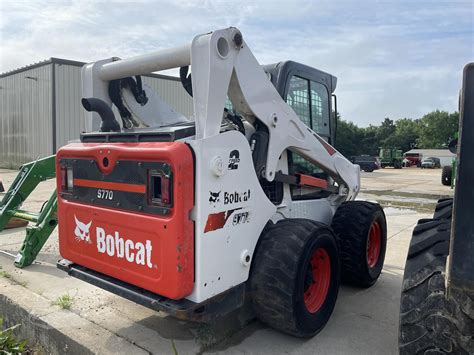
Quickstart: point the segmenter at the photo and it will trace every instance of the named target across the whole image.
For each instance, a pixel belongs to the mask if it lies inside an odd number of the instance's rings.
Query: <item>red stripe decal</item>
[[[317,136],[316,137],[323,146],[331,156],[335,154],[336,152],[336,150],[328,143],[323,139]]]
[[[235,211],[240,209],[242,208],[236,208],[238,209],[234,209],[217,213],[209,214],[208,217],[204,231],[204,233],[205,233],[223,228],[226,222],[232,214]]]
[[[140,193],[144,194],[146,191],[146,186],[142,185],[122,183],[112,182],[107,182],[94,180],[78,179],[74,179],[74,186],[78,186],[103,189],[123,191],[125,192]]]
[[[299,185],[302,186],[309,186],[316,187],[324,189],[327,189],[328,185],[328,183],[326,180],[318,178],[303,174],[295,174],[300,177],[299,178]]]

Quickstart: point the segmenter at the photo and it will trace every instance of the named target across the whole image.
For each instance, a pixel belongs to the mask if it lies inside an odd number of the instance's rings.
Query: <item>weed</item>
[[[19,285],[23,287],[26,287],[27,286],[27,282],[26,281],[25,281],[18,282]]]
[[[10,274],[6,271],[0,271],[0,277],[4,277],[5,278],[10,279],[12,278],[11,274]]]
[[[26,287],[27,283],[26,281],[20,281],[17,279],[11,274],[6,271],[2,270],[1,271],[2,267],[0,265],[0,277],[2,277],[11,280],[11,281],[24,287]]]
[[[14,337],[13,331],[21,325],[18,324],[3,330],[3,318],[0,318],[0,353],[11,354],[22,354],[26,349],[27,345],[27,341],[19,341]]]
[[[51,304],[59,306],[61,309],[65,309],[68,310],[71,308],[74,297],[73,297],[68,294],[65,294],[59,297]]]
[[[172,348],[173,352],[174,355],[179,355],[174,341],[175,340],[171,339]]]

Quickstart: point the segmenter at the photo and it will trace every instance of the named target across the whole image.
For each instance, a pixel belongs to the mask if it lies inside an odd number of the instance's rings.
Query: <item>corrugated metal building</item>
[[[78,138],[80,132],[84,130],[84,122],[83,109],[80,102],[81,96],[81,67],[86,63],[56,58],[8,72],[0,74],[0,167],[9,168],[16,168],[26,162],[55,153],[58,148],[64,145],[69,141]],[[193,111],[191,98],[184,90],[178,78],[161,75],[151,74],[143,77],[143,82],[149,85],[167,102],[177,111],[187,116],[191,115]]]

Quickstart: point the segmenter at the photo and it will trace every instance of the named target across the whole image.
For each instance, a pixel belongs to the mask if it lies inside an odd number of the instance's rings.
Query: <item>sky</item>
[[[245,1],[191,1],[187,0],[175,1],[44,1],[0,0],[0,72],[4,72],[53,57],[89,62],[114,56],[124,58],[190,42],[195,35],[230,26],[239,27],[247,44],[262,65],[285,60],[294,60],[330,73],[337,77],[338,109],[343,119],[353,122],[360,126],[378,124],[385,118],[418,118],[435,109],[453,111],[457,109],[463,66],[474,59],[474,1],[417,0],[301,1]]]

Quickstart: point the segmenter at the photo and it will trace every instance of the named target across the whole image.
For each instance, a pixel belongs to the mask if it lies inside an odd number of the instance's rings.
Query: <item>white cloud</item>
[[[188,42],[197,34],[232,25],[241,28],[247,42],[261,63],[268,63],[291,59],[313,66],[336,75],[338,79],[339,108],[343,117],[362,125],[380,122],[383,118],[418,117],[428,111],[438,108],[452,111],[456,109],[461,70],[465,63],[474,59],[474,6],[472,1],[308,1],[301,2],[289,1],[170,1],[14,1],[0,0],[1,61],[0,73],[52,57],[91,61],[113,56],[127,57]]]

